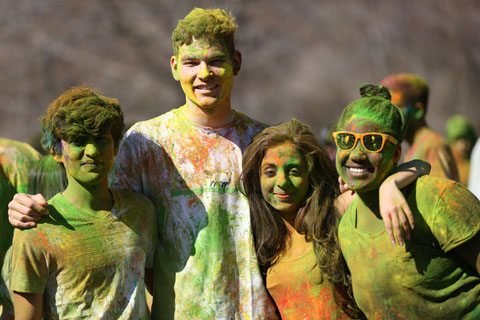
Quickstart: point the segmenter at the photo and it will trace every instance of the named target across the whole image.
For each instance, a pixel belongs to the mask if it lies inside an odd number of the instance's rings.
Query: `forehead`
[[[183,44],[179,49],[179,56],[184,56],[204,54],[213,55],[229,55],[228,49],[223,39],[215,39],[193,38],[192,43],[188,44]]]
[[[353,115],[345,122],[343,126],[343,130],[348,131],[360,133],[373,132],[384,132],[387,128],[387,124],[378,119],[368,115],[367,113],[362,115]]]
[[[266,151],[263,159],[261,164],[273,163],[279,165],[288,163],[297,164],[303,164],[303,159],[301,155],[293,144],[289,142],[287,142],[268,148]]]

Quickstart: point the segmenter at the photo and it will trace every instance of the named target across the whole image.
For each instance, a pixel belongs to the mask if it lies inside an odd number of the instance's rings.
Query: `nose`
[[[213,74],[212,73],[208,65],[205,61],[202,61],[200,64],[200,69],[198,74],[199,78],[204,79],[209,77]]]
[[[291,181],[290,180],[288,175],[282,170],[277,173],[277,178],[276,183],[280,188],[284,189],[284,188],[289,186]]]
[[[365,151],[362,144],[360,140],[359,140],[353,150],[351,151],[350,158],[355,161],[364,160],[367,158],[367,154],[365,153],[368,151]]]
[[[91,157],[93,157],[99,154],[100,153],[100,149],[98,145],[95,143],[88,143],[85,147],[85,154]]]

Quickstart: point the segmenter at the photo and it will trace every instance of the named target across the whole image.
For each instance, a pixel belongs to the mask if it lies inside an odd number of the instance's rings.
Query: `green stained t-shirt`
[[[160,241],[156,256],[155,271],[155,285],[152,314],[152,319],[236,319],[255,320],[276,318],[261,277],[256,258],[251,227],[248,201],[239,191],[236,184],[241,172],[242,152],[265,126],[238,112],[232,123],[220,128],[202,127],[188,120],[178,108],[156,118],[135,124],[124,136],[110,178],[115,189],[131,189],[144,194],[154,202],[158,212],[159,234]]]
[[[370,234],[356,228],[358,198],[350,207],[340,222],[339,233],[341,249],[351,273],[355,300],[368,319],[480,319],[480,275],[452,250],[462,244],[473,238],[480,231],[480,204],[477,198],[461,185],[453,181],[424,175],[418,179],[416,183],[405,191],[408,203],[414,216],[415,226],[411,238],[404,247],[391,245],[384,231]]]
[[[137,193],[111,190],[114,196],[114,206],[110,212],[106,211],[94,214],[78,210],[59,193],[49,201],[50,215],[43,218],[34,229],[15,230],[12,254],[12,271],[11,290],[26,293],[44,293],[44,319],[149,319],[146,303],[144,280],[144,267],[153,268],[153,263],[157,232],[155,207],[147,198]]]

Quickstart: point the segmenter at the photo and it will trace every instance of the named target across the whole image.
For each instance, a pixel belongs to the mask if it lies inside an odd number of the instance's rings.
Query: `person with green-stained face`
[[[310,320],[363,318],[352,297],[350,278],[339,247],[336,228],[340,217],[351,200],[348,192],[340,194],[334,165],[308,126],[294,119],[287,122],[267,128],[258,134],[244,153],[242,163],[243,167],[240,183],[249,202],[253,233],[258,262],[268,291],[276,304],[282,319],[301,319]],[[409,168],[392,175],[392,179],[383,184],[382,201],[391,206],[405,200],[392,195],[401,194],[397,187],[402,187],[411,182],[425,171],[411,163]],[[387,216],[391,213],[383,210],[383,214]]]
[[[50,105],[42,119],[43,134],[42,145],[65,170],[67,181],[67,187],[48,201],[47,209],[51,213],[36,224],[35,229],[15,230],[12,248],[10,289],[13,293],[15,319],[149,319],[144,284],[145,273],[151,275],[157,238],[156,214],[153,203],[143,195],[130,191],[118,191],[108,187],[108,175],[112,167],[123,129],[123,115],[117,100],[100,95],[85,87],[76,87],[65,92]],[[149,288],[153,286],[150,275]]]
[[[458,181],[459,177],[458,172],[452,152],[446,140],[439,134],[430,128],[427,123],[426,118],[429,95],[429,87],[426,81],[421,77],[417,75],[408,73],[391,74],[380,81],[380,85],[385,86],[389,91],[392,97],[391,102],[402,110],[407,125],[405,139],[410,146],[404,156],[404,161],[409,161],[415,159],[419,159],[428,162],[431,166],[431,170],[430,175],[446,178]]]
[[[342,218],[339,227],[339,239],[342,252],[352,276],[353,294],[359,307],[369,319],[480,319],[480,201],[459,183],[439,177],[423,176],[403,191],[413,215],[415,227],[404,247],[390,245],[384,237],[385,229],[379,210],[379,188],[382,182],[391,175],[400,158],[402,141],[405,134],[405,119],[401,110],[390,102],[391,96],[385,87],[364,84],[360,89],[362,98],[349,104],[340,117],[334,137],[338,148],[336,162],[337,170],[341,177],[358,196]]]
[[[234,34],[237,27],[233,16],[221,9],[195,9],[179,22],[172,34],[174,56],[169,59],[173,78],[179,82],[185,96],[185,104],[158,117],[133,125],[126,134],[120,146],[110,178],[111,185],[117,189],[130,189],[143,193],[154,202],[157,210],[159,233],[159,248],[156,252],[152,319],[276,319],[275,309],[264,287],[257,263],[251,229],[248,202],[237,189],[236,180],[240,176],[242,152],[265,125],[233,109],[231,102],[231,92],[234,78],[241,68],[241,53],[235,49]],[[17,227],[31,227],[45,211],[40,196],[17,195],[10,205],[10,221]]]

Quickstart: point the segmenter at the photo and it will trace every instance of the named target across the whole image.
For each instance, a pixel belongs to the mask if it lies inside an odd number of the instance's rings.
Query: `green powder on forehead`
[[[348,105],[342,114],[337,124],[338,130],[342,130],[348,121],[355,119],[369,119],[379,124],[382,128],[382,132],[393,136],[400,142],[402,141],[405,133],[405,128],[404,119],[401,111],[395,106],[390,103],[390,101],[381,97],[367,97],[355,101]]]

